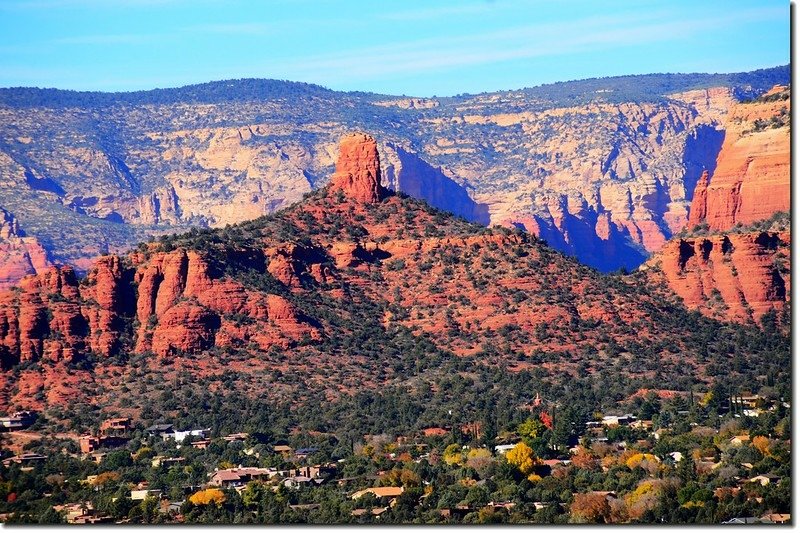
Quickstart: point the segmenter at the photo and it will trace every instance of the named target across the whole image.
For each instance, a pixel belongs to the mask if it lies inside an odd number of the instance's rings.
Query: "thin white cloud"
[[[271,25],[260,23],[216,23],[214,24],[205,24],[187,27],[181,30],[191,33],[204,33],[234,35],[241,35],[245,34],[252,35],[263,35],[276,28],[275,25]]]
[[[47,9],[70,8],[88,8],[95,9],[106,8],[111,9],[124,8],[147,7],[170,4],[181,2],[185,2],[188,0],[8,0],[0,3],[0,8],[25,10],[26,9]]]
[[[283,78],[313,81],[328,84],[366,80],[386,79],[390,77],[519,59],[564,55],[599,49],[608,49],[689,38],[694,34],[739,23],[786,16],[786,10],[779,8],[756,8],[704,18],[669,20],[668,13],[656,12],[627,16],[613,16],[593,17],[575,21],[529,25],[498,31],[450,37],[441,37],[369,47],[337,53],[301,57],[262,66],[265,70]]]
[[[441,19],[445,17],[468,15],[485,12],[495,8],[490,0],[475,4],[467,4],[429,8],[424,8],[380,14],[375,18],[380,19],[398,21],[415,21],[435,19]]]
[[[143,44],[155,42],[162,36],[158,34],[95,34],[93,35],[87,35],[66,37],[52,40],[52,43],[59,45],[101,45],[120,44],[124,45]]]
[[[179,28],[172,32],[148,33],[96,34],[71,36],[55,39],[48,43],[59,45],[134,45],[158,43],[163,43],[180,39],[182,35],[205,34],[230,35],[264,35],[274,28],[266,24],[256,23],[221,23],[197,25]]]

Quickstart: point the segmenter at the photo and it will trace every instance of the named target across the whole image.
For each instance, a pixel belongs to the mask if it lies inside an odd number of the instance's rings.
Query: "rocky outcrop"
[[[348,197],[363,203],[376,203],[386,194],[381,184],[381,172],[377,144],[373,138],[365,134],[359,133],[346,135],[341,141],[339,157],[336,164],[336,170],[330,181],[331,192],[341,190]]]
[[[0,290],[7,288],[21,280],[24,276],[44,271],[50,264],[47,253],[44,248],[36,238],[26,236],[20,228],[17,219],[10,213],[4,209],[0,208]]]
[[[652,276],[667,283],[683,300],[688,307],[697,309],[707,316],[738,321],[758,320],[770,310],[782,311],[789,299],[790,290],[790,238],[788,232],[754,232],[750,233],[733,233],[672,240],[642,267]]]
[[[706,220],[706,216],[708,207],[708,195],[709,175],[708,171],[704,171],[697,183],[694,194],[689,216],[688,227],[692,228],[702,223]]]
[[[790,206],[790,166],[789,89],[777,88],[758,100],[734,105],[726,122],[726,138],[718,157],[715,172],[707,179],[699,179],[695,191],[690,212],[689,228],[705,222],[713,230],[726,230],[738,223],[747,224],[768,218],[775,212],[788,211]]]
[[[52,360],[73,360],[90,351],[102,356],[114,355],[125,348],[137,353],[152,351],[159,356],[185,352],[199,352],[215,346],[237,345],[254,340],[265,350],[272,345],[287,346],[304,335],[318,335],[297,310],[285,297],[256,292],[231,279],[215,276],[201,255],[193,251],[176,250],[168,253],[161,252],[145,258],[135,254],[128,259],[112,256],[101,257],[80,284],[71,267],[53,267],[42,274],[25,278],[19,290],[0,293],[0,355],[6,366],[19,361]],[[225,326],[227,334],[217,339],[217,331]],[[247,324],[230,328],[243,319]],[[133,345],[125,347],[126,337]]]

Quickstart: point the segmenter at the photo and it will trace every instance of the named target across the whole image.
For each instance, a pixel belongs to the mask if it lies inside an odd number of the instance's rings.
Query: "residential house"
[[[761,517],[762,521],[769,521],[766,523],[783,524],[787,524],[791,522],[791,514],[787,513],[768,513]]]
[[[321,508],[321,504],[315,503],[311,503],[309,504],[290,504],[289,507],[294,511],[302,511],[317,510]]]
[[[145,429],[148,435],[156,437],[164,434],[173,432],[173,424],[156,424]]]
[[[81,452],[85,454],[89,454],[93,452],[100,447],[98,438],[90,435],[89,435],[79,437],[79,443]]]
[[[182,501],[170,501],[165,499],[160,502],[161,512],[167,514],[176,514],[180,513],[182,505],[186,502]]]
[[[684,455],[679,451],[675,451],[667,454],[675,463],[679,463],[684,457]]]
[[[194,430],[178,431],[166,432],[162,434],[162,439],[166,441],[166,440],[173,439],[177,443],[181,443],[188,437],[199,437],[203,439],[207,438],[210,433],[210,428],[205,429],[198,429]]]
[[[295,451],[294,455],[296,459],[303,460],[317,452],[319,449],[315,447],[309,447],[307,448],[300,448]]]
[[[246,485],[249,481],[256,480],[269,479],[279,474],[275,468],[266,468],[244,467],[242,468],[235,468],[215,471],[210,477],[209,485],[220,487],[237,487]]]
[[[764,406],[766,399],[759,395],[748,395],[739,397],[738,399],[745,408],[750,409],[756,409]]]
[[[495,453],[498,454],[504,455],[508,453],[510,451],[515,448],[516,444],[506,444],[502,445],[498,445],[494,447]]]
[[[476,510],[474,507],[466,505],[459,505],[450,508],[440,509],[439,513],[441,517],[448,518],[457,518],[461,519],[468,514]]]
[[[758,524],[769,523],[764,521],[760,518],[756,517],[736,517],[720,523],[725,525],[732,524],[740,524],[745,525]]]
[[[448,435],[451,431],[449,429],[442,427],[429,427],[421,430],[420,432],[422,436],[427,438],[432,437],[440,437]]]
[[[194,448],[199,449],[207,449],[210,444],[211,444],[211,440],[209,439],[202,439],[191,442],[191,446]]]
[[[36,412],[30,411],[18,411],[8,416],[0,417],[0,430],[5,431],[14,431],[28,428],[34,424],[38,416]]]
[[[60,513],[63,511],[67,524],[88,524],[105,523],[113,521],[111,516],[101,513],[94,509],[91,502],[84,502],[80,503],[53,506],[54,510]]]
[[[101,424],[99,432],[100,436],[111,437],[109,436],[120,437],[127,437],[129,432],[131,429],[131,419],[126,417],[122,417],[118,418],[115,418],[104,420]]]
[[[160,489],[139,489],[137,490],[131,490],[130,495],[130,499],[133,501],[141,501],[146,499],[149,497],[160,498],[162,493]]]
[[[96,437],[89,435],[79,437],[79,441],[81,452],[85,454],[89,454],[101,448],[110,448],[124,446],[129,440],[127,437],[112,435]]]
[[[741,492],[741,487],[719,487],[714,490],[714,497],[720,500],[725,499],[729,497],[734,497]]]
[[[312,477],[302,476],[292,476],[285,479],[281,482],[285,487],[295,489],[302,488],[300,487],[311,485],[313,481]]]
[[[603,416],[601,421],[602,425],[607,427],[620,426],[627,426],[631,424],[637,420],[637,417],[631,414],[619,415],[621,416],[613,415]]]
[[[276,453],[286,456],[286,455],[290,455],[294,452],[293,448],[287,445],[275,445],[272,450]]]
[[[762,474],[746,480],[751,483],[759,483],[763,486],[780,481],[780,477],[773,474]]]
[[[746,434],[741,434],[743,435],[739,435],[732,437],[729,441],[730,445],[735,446],[741,446],[750,442],[750,436]]]
[[[670,431],[670,430],[666,428],[660,428],[656,430],[655,430],[652,435],[653,437],[656,441],[660,440],[661,437],[671,432]]]
[[[490,501],[486,506],[486,508],[492,509],[496,511],[499,510],[505,510],[509,511],[514,508],[516,504],[513,502],[498,502]]]
[[[651,431],[653,427],[653,423],[652,420],[636,420],[630,424],[630,427],[636,429],[642,429],[646,430]]]
[[[389,508],[387,507],[383,507],[379,508],[374,508],[368,511],[373,516],[378,517],[385,513]],[[351,515],[357,517],[367,514],[368,510],[363,508],[359,508],[351,511]]]
[[[228,442],[243,442],[249,437],[249,433],[233,433],[222,438]]]
[[[610,501],[616,499],[617,497],[616,493],[613,491],[588,491],[588,494],[598,495],[603,496],[608,500]],[[578,493],[573,493],[573,497],[577,495]]]
[[[101,463],[106,456],[108,452],[93,452],[89,454],[88,458],[95,462],[96,463]]]
[[[374,487],[365,489],[355,492],[351,495],[351,499],[356,500],[369,493],[373,494],[376,498],[380,499],[382,498],[395,499],[404,493],[404,487],[400,486],[389,486],[385,487]]]
[[[322,465],[319,464],[311,466],[302,466],[293,470],[293,475],[309,477],[310,478],[316,478],[335,475],[338,466],[334,463],[329,463]]]
[[[14,463],[19,464],[25,467],[28,467],[45,461],[47,458],[46,456],[34,453],[24,453],[19,455],[8,458],[3,460],[2,464],[7,467]]]
[[[185,462],[186,459],[183,457],[167,457],[159,455],[154,457],[153,456],[151,463],[152,467],[156,468],[161,466],[165,466],[169,467],[179,463]]]

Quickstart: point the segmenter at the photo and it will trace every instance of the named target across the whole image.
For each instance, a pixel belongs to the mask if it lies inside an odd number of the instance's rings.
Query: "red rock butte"
[[[336,166],[336,170],[331,179],[331,192],[342,190],[349,198],[366,203],[377,203],[385,196],[385,190],[381,185],[381,175],[380,164],[376,142],[374,138],[364,133],[352,133],[343,137],[340,142],[340,152]]]
[[[741,103],[732,107],[727,121],[725,140],[718,155],[716,168],[711,175],[704,171],[696,186],[690,210],[688,223],[689,229],[705,221],[712,230],[728,230],[738,223],[748,224],[769,218],[773,213],[790,210],[791,157],[790,129],[788,121],[782,122],[779,117],[788,115],[790,103],[788,95],[785,99],[752,103]],[[768,93],[774,95],[787,88],[777,87]]]

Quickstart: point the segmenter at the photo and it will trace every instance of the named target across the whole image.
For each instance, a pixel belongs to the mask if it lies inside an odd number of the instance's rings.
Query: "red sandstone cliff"
[[[0,289],[8,288],[15,284],[26,275],[38,273],[44,271],[50,264],[45,250],[36,238],[27,236],[22,232],[16,219],[13,215],[4,209],[0,208]]]
[[[738,104],[732,107],[726,123],[726,137],[718,157],[716,168],[710,178],[705,174],[697,183],[689,215],[689,229],[705,221],[713,230],[726,230],[738,223],[746,224],[768,218],[775,212],[788,211],[790,207],[790,129],[788,120],[790,104],[788,89],[777,87],[755,102]]]
[[[769,310],[781,311],[789,300],[790,288],[790,236],[788,232],[753,232],[741,234],[732,233],[672,240],[644,265],[655,278],[664,280],[683,300],[688,307],[697,309],[705,315],[729,320],[746,321],[751,318],[757,321]]]
[[[89,350],[102,356],[113,355],[129,337],[134,353],[153,352],[159,356],[218,348],[252,345],[266,351],[273,345],[287,347],[304,337],[318,338],[319,332],[286,297],[257,290],[217,272],[201,254],[193,250],[155,251],[153,246],[145,252],[136,252],[125,258],[112,255],[99,258],[80,283],[71,266],[50,267],[41,274],[26,277],[17,290],[0,292],[0,357],[5,365],[43,359],[54,361],[72,360]],[[303,280],[310,279],[323,284],[331,274],[329,262],[343,268],[359,265],[370,253],[359,245],[337,242],[330,250],[332,260],[323,252],[290,242],[275,246],[267,246],[254,257],[247,256],[248,267],[270,274],[289,291],[302,290]],[[353,134],[343,138],[331,188],[361,203],[376,203],[387,193],[380,185],[380,166],[375,139],[363,134]]]
[[[673,239],[642,267],[661,266],[661,277],[690,306],[708,315],[740,321],[758,319],[771,309],[782,310],[789,299],[790,270],[789,265],[790,236],[788,231],[756,231],[737,233],[728,231],[738,224],[748,224],[770,218],[773,214],[790,210],[790,179],[789,90],[784,87],[776,87],[754,102],[740,103],[732,107],[726,123],[726,136],[712,175],[705,171],[697,182],[689,216],[689,228],[706,223],[712,231],[723,232],[707,236]]]

